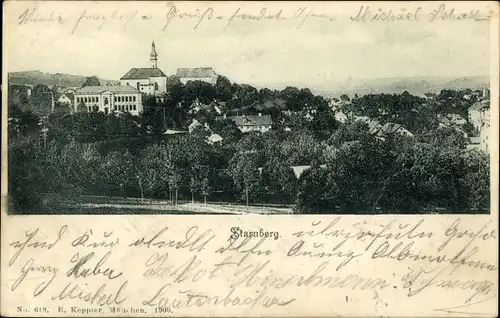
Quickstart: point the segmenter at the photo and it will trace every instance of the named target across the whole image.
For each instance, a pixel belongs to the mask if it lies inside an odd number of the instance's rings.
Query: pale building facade
[[[71,105],[73,102],[73,101],[67,94],[63,94],[58,97],[57,102],[61,104]]]
[[[120,79],[120,85],[134,87],[142,93],[147,94],[157,94],[166,93],[167,89],[167,77],[163,71],[158,68],[158,54],[157,54],[154,42],[153,41],[150,56],[150,68],[133,68]]]
[[[142,99],[142,95],[140,91],[133,87],[129,86],[115,85],[117,86],[87,86],[76,91],[74,95],[74,111],[77,112],[84,106],[88,112],[102,112],[106,114],[114,112],[127,112],[133,115],[138,115],[143,112]]]

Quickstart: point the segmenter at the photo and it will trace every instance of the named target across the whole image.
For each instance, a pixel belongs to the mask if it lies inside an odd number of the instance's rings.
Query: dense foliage
[[[50,193],[69,195],[83,194],[193,201],[227,201],[247,203],[274,203],[293,204],[297,211],[307,213],[409,213],[435,211],[461,212],[470,211],[484,211],[489,209],[489,157],[483,153],[466,150],[466,139],[454,129],[437,129],[433,119],[437,113],[451,109],[463,112],[464,104],[446,104],[455,98],[453,93],[442,92],[440,109],[432,108],[420,98],[406,93],[398,95],[370,95],[353,98],[348,107],[356,115],[366,115],[384,122],[401,123],[416,134],[414,138],[393,135],[382,140],[370,133],[366,124],[349,121],[343,124],[336,121],[332,110],[323,97],[315,96],[307,89],[288,87],[281,91],[266,89],[259,90],[249,85],[232,84],[221,76],[215,86],[196,81],[184,85],[174,80],[169,81],[169,96],[163,103],[149,97],[144,103],[146,110],[139,116],[81,112],[74,114],[56,111],[41,123],[40,111],[32,109],[37,97],[46,101],[45,87],[38,87],[29,98],[22,94],[20,98],[9,102],[9,115],[14,119],[9,125],[9,207],[14,210],[31,211],[43,206],[43,194]],[[216,119],[218,114],[212,110],[192,112],[195,101],[208,105],[216,100],[226,113],[271,114],[275,126],[270,132],[242,134],[232,121]],[[209,125],[210,130],[200,127],[188,134],[164,135],[166,129],[186,130],[194,118]],[[223,137],[222,143],[210,144],[207,139],[213,133]],[[41,142],[40,125],[49,130]],[[309,110],[315,110],[310,117],[305,116]],[[349,96],[340,96],[345,102]]]

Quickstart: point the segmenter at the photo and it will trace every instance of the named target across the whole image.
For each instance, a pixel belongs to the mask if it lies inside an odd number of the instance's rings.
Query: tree
[[[292,169],[287,162],[278,157],[276,157],[268,161],[267,161],[262,170],[262,183],[268,196],[274,201],[283,202],[291,202],[294,198],[296,194],[297,184],[297,179]]]
[[[251,201],[253,201],[261,195],[262,191],[260,181],[260,177],[258,160],[258,156],[256,153],[248,152],[241,152],[236,154],[229,162],[229,173],[233,179],[234,184],[240,195],[241,199],[245,200],[247,204]]]
[[[190,106],[195,100],[199,100],[202,103],[207,104],[211,103],[214,99],[216,95],[216,90],[214,86],[209,83],[199,80],[191,81],[187,82],[184,86],[184,102]]]
[[[191,202],[194,203],[194,193],[198,188],[198,183],[196,179],[195,179],[193,175],[190,180],[189,186],[191,193]]]
[[[342,94],[340,97],[341,100],[344,101],[350,101],[350,99],[348,95],[346,94]]]
[[[77,107],[77,112],[80,113],[86,113],[88,110],[84,102],[83,101],[82,99],[78,104]]]
[[[123,151],[119,150],[117,151],[112,151],[102,160],[100,173],[105,190],[111,194],[117,194],[126,197],[126,190],[131,188],[135,182],[137,174],[134,158],[128,150]]]
[[[208,178],[203,178],[203,179],[200,185],[201,194],[203,195],[204,199],[204,204],[208,203],[207,202],[207,197],[210,193],[211,189]]]
[[[219,76],[216,83],[215,88],[215,96],[218,100],[223,101],[229,101],[232,97],[232,92],[231,90],[232,86],[230,81],[229,81],[227,77],[223,76]]]
[[[86,77],[85,81],[82,86],[82,87],[91,86],[99,86],[101,85],[99,80],[96,76],[92,76],[90,77]]]
[[[311,213],[332,212],[332,205],[329,201],[325,192],[328,185],[328,174],[327,170],[319,166],[313,166],[303,172],[298,181],[298,189],[296,209],[300,212],[307,213]]]

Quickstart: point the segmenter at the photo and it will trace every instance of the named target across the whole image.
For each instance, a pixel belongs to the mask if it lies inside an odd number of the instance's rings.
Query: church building
[[[120,80],[120,85],[134,87],[142,93],[156,95],[167,92],[167,77],[163,71],[158,68],[158,54],[157,54],[154,41],[153,40],[150,56],[150,68],[133,68],[124,75]]]

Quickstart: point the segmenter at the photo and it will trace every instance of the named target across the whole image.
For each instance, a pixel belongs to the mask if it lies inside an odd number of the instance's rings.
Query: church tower
[[[154,40],[152,43],[152,47],[150,55],[151,67],[153,68],[157,68],[158,56],[156,52]]]

